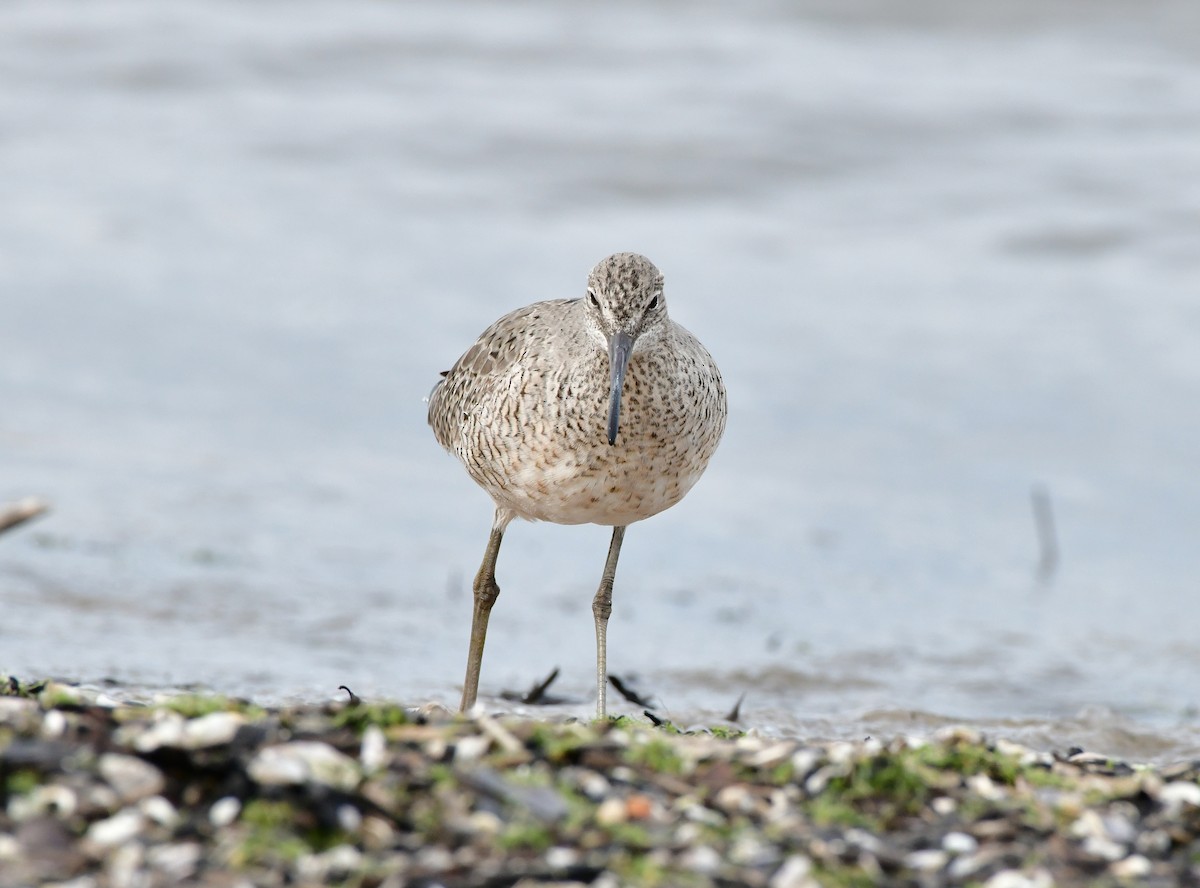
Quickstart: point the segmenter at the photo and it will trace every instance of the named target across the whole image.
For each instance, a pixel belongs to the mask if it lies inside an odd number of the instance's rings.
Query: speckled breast
[[[608,368],[606,355],[599,352],[595,362],[539,372],[520,367],[482,403],[476,422],[494,433],[463,436],[465,448],[459,454],[472,477],[487,490],[497,504],[524,518],[566,524],[626,525],[650,517],[680,501],[704,471],[724,431],[725,395],[720,376],[707,353],[695,342],[696,352],[635,354],[631,357],[623,395],[617,443],[610,445],[606,437]],[[497,421],[506,426],[504,435],[494,434]]]

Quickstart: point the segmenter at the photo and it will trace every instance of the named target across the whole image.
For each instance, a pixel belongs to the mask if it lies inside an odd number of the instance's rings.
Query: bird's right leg
[[[460,711],[466,712],[476,703],[482,658],[490,612],[500,592],[495,577],[495,566],[504,531],[511,517],[498,508],[482,563],[473,583],[474,605],[466,675]]]

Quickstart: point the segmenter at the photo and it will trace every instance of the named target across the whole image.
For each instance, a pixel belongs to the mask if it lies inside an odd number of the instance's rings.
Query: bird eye
[[[659,305],[660,299],[659,295],[656,294],[649,303],[647,307],[647,311],[652,311],[656,309]]]
[[[597,298],[593,292],[589,290],[587,294],[588,301],[592,308],[596,309],[598,311],[600,307]]]

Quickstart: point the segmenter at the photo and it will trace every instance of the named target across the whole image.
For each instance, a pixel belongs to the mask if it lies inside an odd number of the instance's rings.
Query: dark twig
[[[361,699],[356,695],[346,686],[343,685],[338,687],[339,690],[343,690],[349,695],[348,705],[357,705],[361,703]]]
[[[528,704],[537,704],[543,699],[548,688],[559,676],[560,669],[556,666],[542,682],[535,684],[525,696],[521,702]]]
[[[1055,575],[1059,561],[1059,546],[1054,513],[1050,493],[1044,485],[1035,484],[1031,492],[1031,497],[1039,549],[1039,556],[1036,572],[1038,579],[1043,582],[1048,582]]]
[[[725,720],[735,723],[739,722],[740,718],[740,711],[745,695],[744,691],[738,698],[730,712],[726,715]]]
[[[659,727],[665,723],[665,720],[658,717],[652,712],[647,709],[642,712],[652,723],[654,726]]]
[[[29,497],[5,506],[0,506],[0,533],[15,527],[45,512],[48,508],[47,504],[34,497]]]
[[[503,691],[500,696],[504,699],[529,705],[555,705],[561,703],[568,702],[567,698],[548,694],[547,689],[559,677],[560,669],[556,666],[544,680],[535,683],[527,692]]]
[[[631,688],[616,675],[610,673],[608,676],[609,680],[625,700],[638,706],[647,707],[652,707],[653,703],[650,699],[638,693]]]

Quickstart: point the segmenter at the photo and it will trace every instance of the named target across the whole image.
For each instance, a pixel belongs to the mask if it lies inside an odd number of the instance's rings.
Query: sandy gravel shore
[[[1077,750],[1042,753],[959,727],[928,738],[881,738],[822,744],[724,730],[682,733],[670,727],[621,719],[604,723],[475,717],[363,701],[272,710],[221,697],[179,696],[144,705],[119,703],[100,692],[54,682],[25,683],[8,678],[0,704],[0,885],[115,886],[505,886],[514,885],[669,886],[980,885],[1000,888],[1059,885],[1200,884],[1200,762],[1152,768]]]

